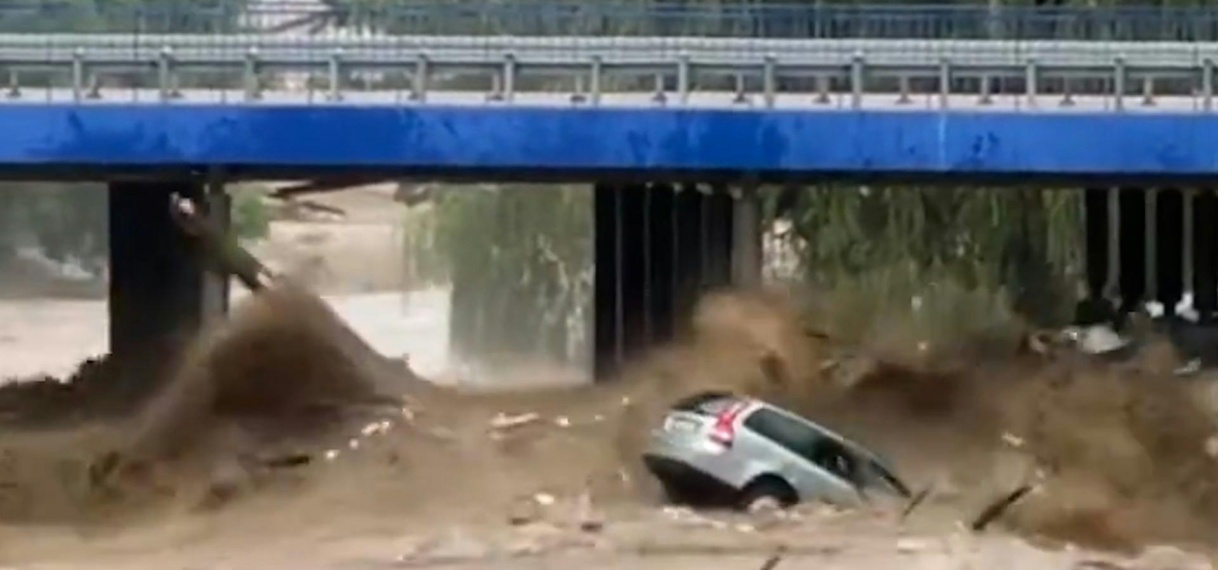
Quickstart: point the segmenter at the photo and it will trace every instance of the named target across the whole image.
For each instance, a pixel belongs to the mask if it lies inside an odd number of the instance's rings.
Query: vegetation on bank
[[[834,325],[833,333],[850,338],[920,338],[943,345],[985,339],[1002,340],[1018,323],[1066,324],[1072,312],[1081,266],[1082,201],[1078,191],[1011,188],[860,187],[854,184],[764,190],[768,249],[783,249],[793,258],[795,271],[779,278],[798,293],[808,295],[809,306]],[[592,313],[592,208],[590,188],[504,185],[450,188],[435,195],[429,207],[411,210],[404,234],[408,259],[431,260],[415,278],[425,282],[452,282],[453,296],[450,335],[453,348],[467,358],[504,353],[529,354],[573,363],[586,362]]]

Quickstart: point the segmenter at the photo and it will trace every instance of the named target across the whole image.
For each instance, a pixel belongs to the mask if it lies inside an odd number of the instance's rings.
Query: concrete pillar
[[[648,266],[647,281],[649,285],[647,307],[649,330],[649,342],[658,343],[670,341],[675,333],[676,321],[674,293],[676,289],[677,275],[675,271],[676,245],[676,225],[674,219],[674,206],[675,200],[674,187],[666,184],[651,184],[647,188]]]
[[[647,304],[650,285],[647,280],[647,269],[649,258],[647,207],[647,192],[643,185],[631,184],[616,187],[619,220],[617,225],[619,238],[618,275],[620,326],[621,358],[627,362],[649,345]]]
[[[676,239],[674,245],[675,256],[674,269],[675,273],[674,302],[675,335],[679,336],[687,330],[689,315],[692,315],[702,286],[702,276],[704,272],[704,262],[707,256],[705,251],[703,201],[705,195],[695,184],[687,184],[678,188],[674,198],[673,222],[675,229]]]
[[[702,281],[704,289],[715,289],[727,287],[733,283],[732,274],[732,253],[734,242],[734,201],[727,187],[723,186],[715,186],[703,199],[702,207],[704,238],[703,248],[704,260],[704,272]]]
[[[731,257],[732,265],[732,285],[743,288],[754,288],[761,285],[763,255],[761,241],[761,204],[756,187],[750,186],[738,190],[734,195],[733,210],[733,237]]]
[[[1109,296],[1115,288],[1115,274],[1112,270],[1112,261],[1110,252],[1115,250],[1115,243],[1110,234],[1110,227],[1114,225],[1114,220],[1110,215],[1110,190],[1103,188],[1084,190],[1085,256],[1085,280],[1086,288],[1085,297],[1079,304],[1076,311],[1075,321],[1081,325],[1089,325],[1110,320],[1113,312]]]
[[[1164,189],[1156,192],[1153,225],[1155,231],[1153,235],[1154,241],[1148,251],[1153,253],[1153,280],[1156,285],[1154,298],[1162,304],[1167,315],[1173,315],[1175,308],[1181,300],[1185,289],[1183,243],[1180,227],[1184,217],[1184,193],[1177,189]]]
[[[188,341],[208,318],[208,313],[223,308],[214,301],[216,293],[207,294],[209,275],[195,253],[193,242],[177,228],[170,214],[170,196],[175,193],[206,204],[203,185],[190,183],[150,182],[123,182],[110,184],[109,193],[110,271],[109,300],[111,354],[133,396],[145,394],[184,342]]]
[[[729,194],[688,187],[678,189],[664,183],[645,186],[600,184],[595,187],[595,254],[594,377],[607,380],[620,372],[622,365],[649,348],[668,341],[680,335],[689,323],[700,294],[709,288],[731,284],[734,202]]]
[[[1211,322],[1218,311],[1218,197],[1212,190],[1203,190],[1196,193],[1193,202],[1192,247],[1194,306],[1202,321]]]
[[[615,187],[607,184],[599,184],[594,187],[594,329],[593,374],[596,379],[608,378],[617,373],[624,358],[623,343],[620,334],[622,330],[621,291],[618,274],[621,262],[620,249],[620,196]]]
[[[1119,303],[1120,289],[1119,280],[1121,272],[1121,251],[1120,238],[1122,230],[1122,225],[1120,195],[1120,190],[1113,188],[1108,190],[1108,212],[1107,216],[1108,242],[1108,260],[1107,267],[1108,271],[1104,291],[1104,297],[1108,299]]]
[[[1192,189],[1182,191],[1183,199],[1182,209],[1183,213],[1182,228],[1179,236],[1183,244],[1182,248],[1183,266],[1182,271],[1183,281],[1191,292],[1194,281],[1194,245],[1193,241],[1194,209],[1196,190]]]
[[[1146,286],[1146,203],[1142,188],[1121,188],[1119,198],[1120,213],[1119,218],[1120,233],[1119,240],[1119,269],[1118,283],[1120,294],[1120,313],[1124,314],[1135,310],[1145,298]]]
[[[1157,216],[1160,193],[1159,189],[1147,189],[1143,192],[1145,217],[1144,228],[1144,241],[1147,245],[1144,251],[1145,256],[1144,263],[1146,278],[1144,286],[1144,295],[1146,299],[1158,300],[1159,290],[1159,245],[1164,242],[1157,234],[1160,224]]]

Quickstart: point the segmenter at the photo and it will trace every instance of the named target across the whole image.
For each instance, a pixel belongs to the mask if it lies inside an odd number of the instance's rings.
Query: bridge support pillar
[[[1194,296],[1193,305],[1202,322],[1213,322],[1218,314],[1218,197],[1213,190],[1206,189],[1194,193],[1191,206],[1192,249],[1192,288]]]
[[[1185,238],[1181,230],[1184,218],[1184,193],[1177,189],[1163,189],[1155,192],[1153,247],[1147,249],[1153,254],[1154,298],[1162,305],[1166,315],[1172,315],[1182,299],[1185,290],[1184,247]]]
[[[164,372],[178,351],[204,323],[227,308],[227,281],[204,270],[203,260],[199,259],[189,238],[178,229],[170,214],[170,198],[174,193],[191,199],[207,208],[209,217],[226,229],[228,220],[228,198],[221,192],[208,192],[202,184],[159,182],[125,182],[111,184],[109,192],[110,262],[109,307],[111,356],[132,397],[142,395],[155,386],[155,378]]]
[[[1103,187],[1084,190],[1085,246],[1085,296],[1078,306],[1075,319],[1078,324],[1088,325],[1110,320],[1113,312],[1110,297],[1115,287],[1115,278],[1112,265],[1113,253],[1116,248],[1110,228],[1116,222],[1111,215],[1113,209],[1110,207],[1111,191]]]
[[[595,187],[595,293],[594,374],[598,381],[614,377],[625,363],[646,349],[671,340],[684,332],[701,292],[738,283],[752,286],[760,277],[759,210],[753,197],[735,197],[727,189],[693,185],[676,186],[667,184],[633,185],[600,184]]]
[[[761,210],[761,202],[755,187],[745,187],[740,190],[733,206],[732,280],[735,286],[743,288],[754,288],[761,285],[763,255],[762,251]]]
[[[1145,190],[1138,188],[1122,188],[1119,192],[1119,266],[1118,285],[1120,293],[1120,313],[1124,315],[1136,310],[1145,299],[1147,278],[1147,241],[1146,237],[1147,217]]]

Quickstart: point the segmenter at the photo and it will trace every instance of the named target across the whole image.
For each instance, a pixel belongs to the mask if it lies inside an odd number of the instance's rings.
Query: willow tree
[[[1081,197],[1078,191],[1025,188],[993,188],[828,186],[787,190],[772,197],[771,216],[788,220],[794,230],[784,238],[796,247],[803,270],[803,281],[821,291],[851,292],[856,303],[837,302],[842,312],[859,321],[852,332],[865,333],[869,325],[911,308],[920,299],[936,295],[942,308],[927,317],[944,320],[957,319],[965,328],[1010,316],[1041,325],[1060,324],[1069,319],[1080,277],[1082,224]]]
[[[591,191],[583,187],[511,185],[451,186],[433,195],[432,212],[434,223],[414,224],[415,232],[407,232],[408,256],[437,256],[441,264],[432,268],[451,284],[450,347],[455,355],[467,361],[493,362],[501,358],[540,358],[576,365],[587,361],[587,336],[591,323],[592,243]],[[431,234],[421,238],[419,232]]]

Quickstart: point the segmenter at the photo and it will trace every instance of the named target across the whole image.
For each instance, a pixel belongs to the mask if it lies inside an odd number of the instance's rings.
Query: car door
[[[854,485],[831,470],[829,466],[818,465],[814,460],[816,452],[825,450],[825,442],[831,440],[804,421],[790,415],[767,408],[761,408],[750,415],[744,422],[746,427],[772,442],[772,469],[787,479],[803,500],[815,498],[842,505],[858,505],[861,498]]]

